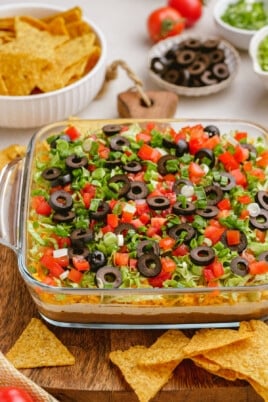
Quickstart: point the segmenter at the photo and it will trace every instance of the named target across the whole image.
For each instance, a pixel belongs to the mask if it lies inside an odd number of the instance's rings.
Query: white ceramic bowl
[[[151,60],[155,57],[163,57],[165,53],[173,47],[190,38],[194,37],[194,35],[182,34],[180,35],[171,37],[161,41],[154,45],[150,50],[148,56],[148,72],[153,81],[160,87],[166,90],[171,91],[183,96],[192,97],[197,97],[210,95],[218,92],[226,88],[233,80],[238,72],[240,61],[240,56],[233,46],[228,43],[227,41],[220,39],[219,48],[223,50],[225,54],[225,62],[228,66],[230,74],[227,78],[215,84],[197,87],[191,87],[169,83],[151,69]],[[199,37],[197,38],[202,41],[208,39],[218,39],[220,38],[206,37]]]
[[[268,26],[265,26],[256,32],[252,38],[249,45],[249,54],[252,60],[252,64],[254,72],[255,72],[262,82],[265,87],[268,88],[268,71],[263,71],[258,60],[258,51],[261,41],[267,37],[268,37]]]
[[[229,5],[230,4],[237,3],[238,0],[218,0],[215,4],[213,11],[213,15],[215,23],[217,27],[219,34],[239,49],[248,50],[249,44],[250,41],[256,31],[257,30],[249,30],[237,28],[230,25],[224,22],[221,17],[224,13]]]
[[[101,55],[97,63],[89,73],[74,83],[61,89],[50,92],[40,94],[24,96],[0,96],[0,126],[10,128],[31,128],[38,127],[67,118],[74,115],[85,108],[94,98],[99,91],[103,83],[105,74],[107,53],[106,40],[102,32],[94,22],[83,16],[83,19],[91,25],[97,37],[101,47]],[[0,7],[0,16],[4,17],[24,15],[30,15],[36,17],[44,17],[62,11],[69,7],[59,7],[47,4],[29,3],[18,3],[6,5]]]

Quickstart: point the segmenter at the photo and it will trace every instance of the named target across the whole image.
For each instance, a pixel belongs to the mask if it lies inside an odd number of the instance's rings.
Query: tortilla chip
[[[70,23],[74,21],[80,20],[82,17],[82,11],[80,7],[78,6],[76,6],[72,8],[65,11],[54,14],[47,17],[41,18],[43,22],[50,22],[56,17],[62,17],[66,23]]]
[[[54,334],[45,326],[41,320],[34,318],[32,318],[30,322],[11,349],[7,352],[6,357],[14,366],[14,367],[19,369],[24,368],[29,368],[53,366],[58,366],[73,365],[75,362],[75,358]]]
[[[217,364],[201,355],[196,355],[198,356],[191,357],[191,360],[198,366],[213,374],[217,375],[230,381],[234,381],[238,379],[237,373],[236,372],[231,370],[223,369]]]
[[[140,402],[147,402],[156,395],[161,388],[165,385],[172,376],[172,373],[175,367],[173,363],[163,365],[159,365],[155,368],[140,367],[138,363],[147,349],[143,346],[138,345],[124,351],[119,350],[111,352],[109,356],[111,360],[121,371],[125,379],[135,392]]]
[[[48,29],[51,34],[54,35],[64,35],[69,36],[68,30],[67,30],[65,22],[63,18],[59,16],[60,17],[55,17],[48,25]]]
[[[161,365],[169,363],[173,363],[177,365],[185,358],[185,354],[183,348],[190,342],[189,338],[185,336],[183,332],[178,330],[169,330],[159,337],[153,345],[144,352],[141,358],[138,363],[141,366],[154,366]]]
[[[204,354],[209,351],[215,349],[246,339],[252,336],[253,332],[246,327],[243,326],[238,329],[240,330],[228,329],[216,329],[218,328],[210,329],[202,329],[196,332],[189,343],[184,349],[184,353],[189,357],[197,355]]]
[[[208,351],[204,353],[204,357],[219,365],[223,369],[232,370],[236,372],[238,376],[238,378],[252,381],[265,389],[267,388],[268,380],[268,372],[267,368],[268,354],[268,325],[261,321],[253,320],[249,322],[254,334],[246,339],[235,342],[219,348]]]
[[[0,74],[0,95],[8,95],[8,90],[4,80],[2,76]]]

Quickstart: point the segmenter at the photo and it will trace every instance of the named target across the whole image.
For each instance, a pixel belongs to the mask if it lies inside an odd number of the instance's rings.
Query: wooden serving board
[[[46,324],[77,358],[74,366],[66,367],[28,369],[20,371],[61,401],[72,402],[138,402],[137,398],[132,390],[124,380],[119,371],[109,360],[109,354],[110,350],[126,349],[133,345],[140,344],[147,346],[151,345],[164,330],[99,330],[59,328]],[[224,401],[233,402],[259,402],[263,401],[247,383],[243,381],[231,382],[210,374],[204,370],[196,367],[190,360],[184,360],[176,369],[173,377],[158,394],[154,399],[154,402],[220,402]],[[25,285],[20,276],[17,266],[17,258],[13,251],[4,246],[0,245],[0,292],[1,297],[0,308],[0,350],[5,354],[15,342],[32,317],[38,317],[38,313]]]

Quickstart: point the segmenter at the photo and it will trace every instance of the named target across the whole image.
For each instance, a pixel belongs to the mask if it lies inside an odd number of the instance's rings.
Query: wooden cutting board
[[[60,401],[73,402],[138,402],[134,393],[122,377],[118,369],[110,363],[108,356],[111,350],[126,349],[133,345],[140,344],[147,346],[151,345],[164,330],[99,330],[59,328],[46,324],[77,358],[74,366],[66,367],[28,369],[20,371],[25,375],[52,394]],[[243,381],[231,382],[210,374],[204,370],[198,368],[189,360],[184,360],[176,369],[173,377],[158,394],[154,399],[154,402],[225,402],[259,402],[263,401],[247,383]],[[0,350],[5,354],[15,342],[32,317],[38,317],[38,313],[20,276],[17,266],[17,258],[13,251],[0,245],[0,298]]]

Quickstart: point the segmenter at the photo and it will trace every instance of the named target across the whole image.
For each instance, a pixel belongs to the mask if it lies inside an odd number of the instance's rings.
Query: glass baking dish
[[[55,123],[41,129],[31,138],[25,159],[15,161],[8,165],[1,171],[0,180],[1,189],[0,202],[0,227],[1,243],[10,246],[17,254],[19,271],[41,316],[48,322],[56,326],[69,327],[98,328],[186,328],[232,326],[237,326],[241,320],[260,319],[265,320],[268,315],[268,285],[265,280],[260,284],[248,286],[207,287],[207,286],[168,288],[163,287],[123,288],[109,288],[97,287],[93,288],[67,287],[56,286],[44,283],[36,279],[29,269],[30,238],[28,225],[30,210],[30,196],[36,171],[35,163],[46,139],[64,132],[66,127],[75,126],[82,134],[96,133],[106,125],[138,125],[144,127],[152,122],[148,120],[127,119],[105,120],[85,120],[73,119],[68,121]],[[153,123],[161,127],[172,127],[177,133],[181,128],[200,124],[203,126],[214,125],[218,127],[221,133],[247,132],[250,137],[254,140],[261,137],[265,142],[267,134],[264,128],[254,123],[237,120],[201,119],[157,119]]]

